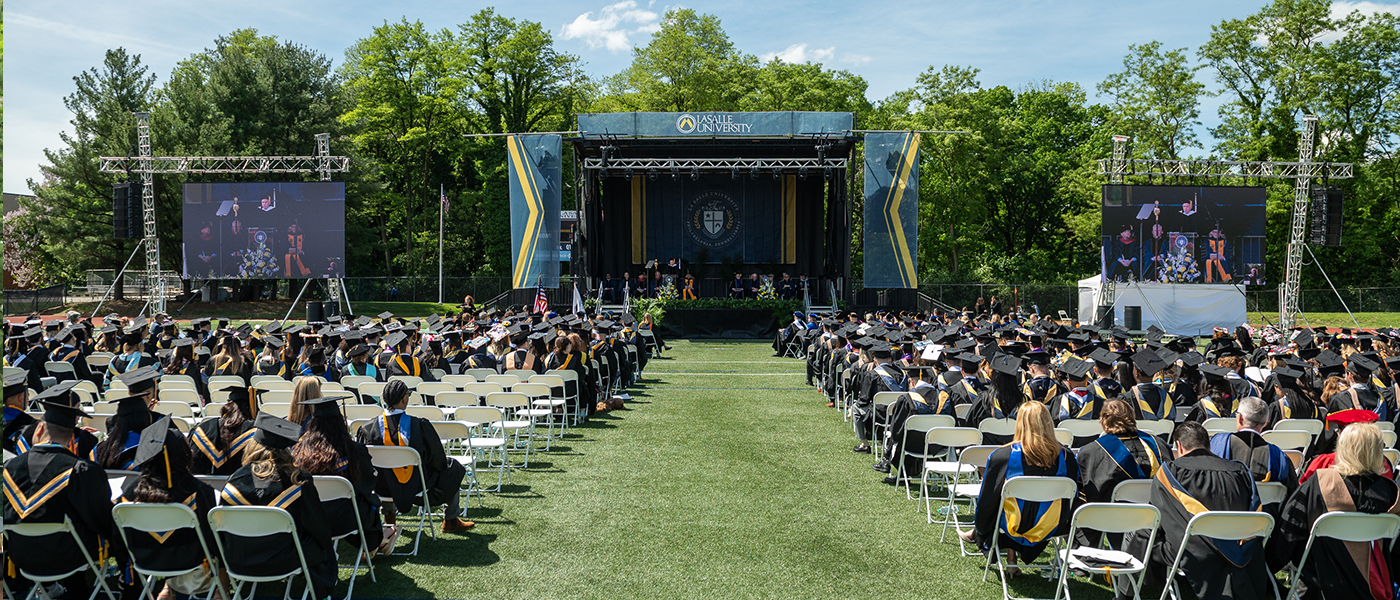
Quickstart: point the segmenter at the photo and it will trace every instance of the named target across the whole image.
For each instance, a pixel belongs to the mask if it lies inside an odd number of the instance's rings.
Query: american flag
[[[534,305],[533,312],[541,314],[547,313],[549,306],[545,288],[540,284]]]
[[[444,212],[447,212],[450,208],[450,203],[448,198],[445,194],[445,191],[440,190],[441,202]]]

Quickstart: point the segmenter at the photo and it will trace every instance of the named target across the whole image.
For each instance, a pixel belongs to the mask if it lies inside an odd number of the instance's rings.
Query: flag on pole
[[[583,299],[580,293],[576,281],[573,286],[573,302],[572,309],[575,314],[583,314],[585,311],[585,307]]]
[[[445,191],[440,190],[441,195],[440,199],[444,213],[450,209],[450,203],[447,196],[445,195]]]
[[[542,284],[538,287],[538,291],[532,312],[542,314],[547,313],[549,308],[548,301],[545,289]]]

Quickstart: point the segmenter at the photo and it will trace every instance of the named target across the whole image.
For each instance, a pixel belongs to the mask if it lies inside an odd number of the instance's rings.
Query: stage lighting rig
[[[736,180],[740,178],[740,170],[737,166],[733,168],[731,173],[732,179]]]
[[[671,175],[673,180],[679,180],[680,176],[680,168],[676,166],[671,166]]]
[[[599,179],[606,179],[609,174],[607,168],[599,169],[598,174]]]
[[[692,180],[698,181],[700,174],[698,166],[692,166],[690,176]]]
[[[806,180],[807,176],[807,167],[801,167],[798,172],[798,176],[800,180]]]
[[[631,180],[633,177],[633,169],[629,167],[624,170],[624,175],[626,179]]]
[[[772,173],[775,180],[781,179],[782,172],[781,168],[777,168],[775,167]]]
[[[648,177],[650,181],[654,181],[657,179],[658,173],[656,169],[648,169]]]
[[[759,168],[755,165],[751,170],[751,178],[755,180],[759,178]]]

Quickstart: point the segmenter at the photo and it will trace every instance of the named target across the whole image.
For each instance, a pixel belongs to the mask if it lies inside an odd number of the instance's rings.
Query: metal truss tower
[[[348,172],[349,157],[329,155],[329,133],[316,134],[317,156],[245,156],[223,157],[155,157],[152,152],[149,112],[138,112],[133,114],[137,121],[138,152],[136,157],[100,157],[100,171],[107,173],[139,173],[142,181],[142,200],[146,267],[151,313],[165,311],[166,295],[165,282],[160,273],[160,249],[156,226],[156,215],[152,177],[156,174],[241,174],[264,173],[319,173],[321,181],[329,181],[331,172]],[[338,296],[339,286],[333,285],[333,294]]]

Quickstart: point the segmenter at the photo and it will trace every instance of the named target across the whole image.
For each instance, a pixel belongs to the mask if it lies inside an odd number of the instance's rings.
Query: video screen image
[[[1223,186],[1181,186],[1105,185],[1102,189],[1102,274],[1104,279],[1124,283],[1196,283],[1265,285],[1265,223],[1266,193],[1263,187]]]
[[[253,182],[249,183],[186,183],[183,188],[183,246],[186,277],[214,279],[291,279],[344,277],[345,219],[345,187],[343,182],[304,182],[282,183]]]

